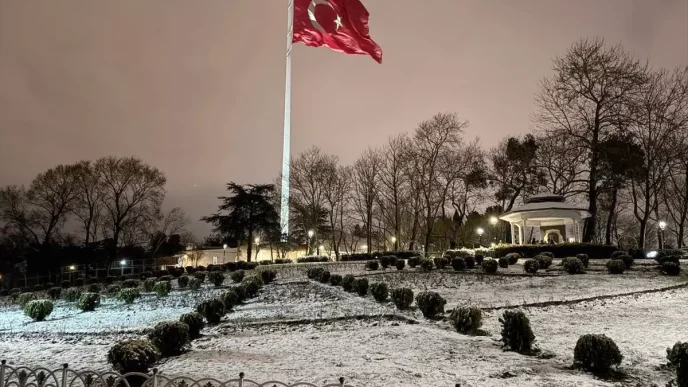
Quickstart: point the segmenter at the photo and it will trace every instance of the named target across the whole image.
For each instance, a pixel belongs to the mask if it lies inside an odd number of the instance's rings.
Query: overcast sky
[[[225,182],[271,182],[280,170],[283,118],[284,64],[287,0],[127,0],[105,1],[81,0],[0,0],[0,184],[26,184],[38,173],[57,164],[110,155],[124,156],[135,155],[164,171],[168,178],[166,207],[182,205],[194,220],[215,210]],[[362,0],[370,12],[371,37],[384,49],[382,66],[364,56],[347,56],[321,48],[295,47],[293,53],[292,155],[314,145],[339,156],[343,163],[351,163],[366,147],[382,145],[390,135],[413,130],[417,123],[441,111],[451,111],[470,121],[469,137],[479,136],[484,146],[492,146],[505,135],[529,132],[537,83],[550,73],[552,57],[564,53],[577,38],[602,36],[611,44],[622,42],[627,49],[654,66],[671,68],[688,64],[688,0]],[[202,237],[208,228],[195,221],[192,229]]]

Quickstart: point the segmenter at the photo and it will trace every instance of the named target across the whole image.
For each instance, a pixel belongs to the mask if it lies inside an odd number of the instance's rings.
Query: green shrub
[[[583,263],[585,269],[589,267],[589,258],[587,254],[586,254],[580,253],[582,254],[577,254],[576,257],[577,258]]]
[[[154,284],[154,291],[158,297],[166,297],[169,293],[171,290],[171,286],[170,282],[166,281],[159,281]]]
[[[618,259],[614,259],[609,261],[605,264],[610,274],[623,274],[626,268],[625,264],[622,260]]]
[[[190,278],[187,276],[181,276],[177,278],[177,282],[178,286],[180,289],[188,287],[189,282]]]
[[[135,279],[128,279],[124,281],[122,285],[122,288],[138,288],[140,285],[140,281]]]
[[[365,265],[365,269],[373,271],[378,270],[379,266],[379,263],[376,261],[367,261]]]
[[[620,257],[624,255],[628,255],[628,252],[621,250],[617,250],[619,251],[614,251],[610,256],[611,259],[620,259]]]
[[[629,255],[624,255],[626,256],[621,256],[621,260],[622,260],[626,268],[626,269],[630,269],[633,265],[634,263],[634,259],[633,257]]]
[[[433,262],[429,259],[425,259],[425,258],[420,260],[419,264],[421,271],[426,272],[430,272],[433,268]]]
[[[161,355],[165,357],[179,355],[187,344],[190,342],[189,333],[189,327],[187,324],[180,321],[168,321],[157,323],[149,334],[149,338],[152,344],[160,351]]]
[[[441,257],[437,257],[439,258],[434,258],[434,263],[436,268],[441,270],[445,268],[448,264],[449,262],[447,258]]]
[[[402,259],[397,259],[395,263],[397,270],[403,270],[405,266],[405,261]]]
[[[384,269],[388,268],[390,264],[390,258],[387,256],[381,256],[379,259],[380,266]]]
[[[397,309],[404,310],[409,308],[413,301],[414,297],[413,291],[409,288],[397,288],[392,290],[391,294],[391,298],[397,308]]]
[[[223,272],[219,271],[212,271],[208,273],[208,280],[216,287],[220,287],[224,283],[225,277]]]
[[[79,299],[81,295],[81,291],[79,289],[75,288],[68,288],[70,289],[63,290],[62,293],[62,297],[65,301],[70,302],[77,302]]]
[[[586,334],[579,337],[574,350],[574,363],[586,370],[598,373],[605,373],[609,371],[612,366],[620,364],[623,358],[617,346],[612,339],[604,335],[592,334]]]
[[[672,262],[666,262],[661,265],[661,273],[665,275],[671,276],[675,276],[679,275],[681,270],[679,264]]]
[[[543,255],[553,259],[554,257],[555,259],[555,257],[554,253],[548,251],[547,251],[540,252],[540,255]]]
[[[524,262],[523,266],[526,273],[535,274],[539,269],[539,264],[537,260],[533,259],[529,259]]]
[[[48,300],[33,300],[26,303],[24,307],[24,314],[29,317],[36,321],[42,321],[53,312],[53,305],[52,301]]]
[[[317,280],[322,283],[328,283],[330,279],[331,275],[329,271],[325,270],[323,270]]]
[[[532,353],[535,336],[532,331],[529,320],[522,310],[506,310],[499,319],[502,326],[501,335],[501,340],[505,348],[515,351],[522,354],[528,354]]]
[[[683,343],[679,341],[671,348],[667,348],[667,359],[671,365],[675,367],[676,371],[676,380],[678,387],[683,387],[688,386],[688,343]]]
[[[134,300],[140,297],[140,293],[138,289],[134,288],[125,288],[120,291],[117,296],[117,299],[121,301],[125,302],[125,304],[133,304]]]
[[[412,257],[408,258],[407,262],[410,268],[414,268],[418,265],[420,261],[420,257]]]
[[[438,293],[429,291],[419,293],[416,297],[416,303],[423,314],[425,318],[433,318],[439,314],[444,313],[444,307],[446,304],[446,300],[439,295]]]
[[[47,294],[50,298],[54,300],[59,299],[61,295],[62,289],[61,287],[53,287],[49,289],[48,288]]]
[[[205,282],[206,277],[206,273],[203,271],[198,270],[200,267],[193,273],[194,278],[196,278],[201,283]]]
[[[484,273],[489,274],[494,274],[497,272],[498,268],[498,263],[496,260],[489,258],[491,259],[485,259],[482,264],[481,266]]]
[[[110,285],[106,288],[105,293],[109,295],[114,295],[118,294],[121,290],[122,288],[118,285]]]
[[[35,293],[31,292],[24,292],[26,293],[21,293],[17,299],[19,304],[24,308],[27,304],[29,302],[37,299],[37,297]]]
[[[268,284],[272,282],[276,279],[277,275],[277,272],[273,270],[260,270],[260,275],[262,279],[264,284]]]
[[[96,293],[92,293],[86,292],[87,293],[82,293],[77,302],[77,307],[84,312],[91,311],[95,310],[96,307],[100,305],[100,295]]]
[[[152,365],[158,360],[160,353],[156,347],[148,340],[136,339],[129,339],[117,343],[108,351],[108,362],[111,363],[114,369],[122,374],[136,372],[147,373]]]
[[[262,282],[261,278],[257,276],[252,276],[254,277],[249,277],[244,279],[244,280],[240,286],[243,287],[244,294],[249,298],[255,297],[262,286]]]
[[[181,315],[179,321],[187,325],[189,332],[189,337],[191,340],[199,338],[201,330],[205,327],[205,323],[203,317],[200,313],[196,312],[189,312]]]
[[[669,262],[677,264],[680,264],[680,261],[679,261],[681,257],[677,255],[672,255],[674,256],[665,256],[656,258],[655,260],[661,265],[665,263]]]
[[[367,279],[365,278],[358,278],[353,281],[352,286],[353,290],[360,296],[364,296],[368,293],[369,283]]]
[[[483,259],[484,261],[484,256],[481,254],[475,254],[474,257],[475,263],[478,265],[482,265]]]
[[[307,277],[312,280],[317,280],[325,270],[321,267],[316,267],[318,268],[309,268],[307,271]]]
[[[482,313],[480,309],[476,307],[457,307],[450,312],[449,319],[457,332],[464,334],[474,332],[482,326]]]
[[[469,269],[473,269],[475,266],[476,262],[474,257],[469,255],[464,257],[463,258],[466,264],[466,268]]]
[[[498,259],[498,264],[500,268],[508,268],[509,264],[509,260],[505,257],[502,257]]]
[[[192,290],[196,290],[200,289],[201,285],[201,281],[198,279],[194,277],[193,277],[189,279],[188,287]]]
[[[155,280],[151,278],[149,278],[143,281],[143,288],[145,292],[153,292],[154,290]]]
[[[225,313],[225,306],[221,299],[217,298],[212,299],[204,301],[200,303],[197,307],[197,312],[205,318],[209,324],[215,324],[219,323],[222,317]]]
[[[509,265],[514,265],[518,263],[518,260],[522,258],[520,254],[516,252],[512,253],[510,253],[505,255],[505,257],[507,260]]]
[[[330,284],[333,286],[340,286],[342,283],[342,277],[341,275],[333,274],[331,275],[330,276]]]
[[[452,268],[456,271],[462,271],[466,269],[466,264],[464,259],[460,257],[454,257],[456,258],[452,258],[451,263]]]
[[[570,257],[563,259],[562,264],[567,273],[572,274],[581,274],[585,273],[585,269],[584,265],[578,258],[574,257]]]
[[[561,243],[554,245],[512,245],[495,247],[494,252],[496,257],[501,257],[514,252],[518,253],[523,257],[534,257],[543,252],[551,252],[555,256],[560,257],[575,256],[582,253],[587,254],[590,258],[597,259],[606,259],[615,251],[619,249],[615,246],[607,245],[601,245],[593,243]]]
[[[88,292],[95,293],[100,293],[102,289],[100,284],[95,283],[93,284],[88,285],[87,290]]]
[[[61,280],[61,287],[64,289],[70,288],[71,286],[71,281],[67,280],[63,280],[62,282]]]
[[[233,307],[241,302],[241,300],[235,289],[232,288],[223,293],[220,297],[225,307],[225,312],[229,311]]]
[[[387,284],[383,282],[373,283],[370,287],[370,291],[376,301],[380,302],[384,302],[387,300],[389,293]]]
[[[553,261],[554,260],[550,257],[546,255],[537,255],[533,258],[538,261],[539,267],[542,269],[548,269],[551,265]]]
[[[349,291],[353,291],[353,283],[355,280],[354,276],[350,274],[348,274],[343,277],[342,282],[342,288],[346,291],[351,292]]]
[[[634,259],[644,259],[648,256],[647,255],[646,251],[642,249],[631,249],[628,251],[628,255],[629,255]],[[658,256],[659,256],[663,255],[661,251]]]

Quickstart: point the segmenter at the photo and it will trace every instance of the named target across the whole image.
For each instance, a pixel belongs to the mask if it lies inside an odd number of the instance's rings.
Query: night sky
[[[194,220],[215,210],[225,182],[271,182],[280,170],[283,119],[284,69],[287,0],[127,0],[105,1],[81,0],[0,0],[0,184],[26,184],[38,173],[57,164],[110,155],[124,156],[135,155],[164,171],[168,178],[166,207],[181,205]],[[370,12],[371,37],[384,49],[382,66],[365,56],[347,56],[324,49],[295,46],[293,54],[292,155],[314,145],[339,156],[343,163],[351,163],[366,147],[382,145],[390,135],[413,130],[417,123],[441,111],[453,111],[472,123],[466,135],[480,137],[484,146],[492,146],[505,135],[529,132],[538,82],[549,73],[553,56],[564,53],[577,38],[602,36],[611,44],[618,42],[654,66],[671,68],[688,64],[688,0],[474,0],[362,0]],[[202,237],[208,227],[196,221],[190,228]]]

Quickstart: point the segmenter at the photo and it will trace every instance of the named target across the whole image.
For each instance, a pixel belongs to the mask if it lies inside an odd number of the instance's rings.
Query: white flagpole
[[[284,111],[283,146],[282,169],[281,192],[281,208],[280,221],[282,241],[285,241],[289,234],[289,197],[290,191],[289,187],[290,179],[290,128],[291,106],[291,57],[293,34],[293,30],[294,0],[288,0],[288,22],[286,60],[285,100]]]

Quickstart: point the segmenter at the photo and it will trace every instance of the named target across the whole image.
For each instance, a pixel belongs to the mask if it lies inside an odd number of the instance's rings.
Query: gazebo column
[[[514,245],[518,243],[516,243],[515,234],[515,227],[514,223],[510,222],[509,221],[510,225],[511,239],[511,244]]]

